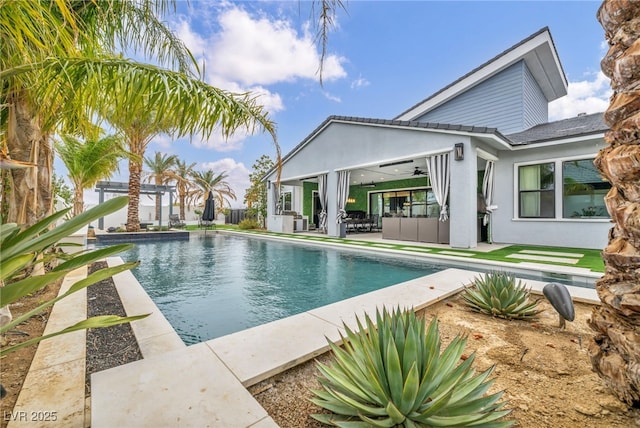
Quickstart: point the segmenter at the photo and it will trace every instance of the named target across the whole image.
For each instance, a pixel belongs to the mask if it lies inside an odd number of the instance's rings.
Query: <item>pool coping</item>
[[[355,314],[374,313],[377,307],[396,303],[418,310],[459,292],[477,273],[467,268],[450,269],[342,301],[277,321],[191,346],[185,345],[130,271],[126,271],[114,276],[116,287],[128,315],[152,313],[151,317],[130,323],[143,354],[143,360],[93,374],[91,403],[84,401],[85,345],[85,331],[42,341],[37,351],[17,402],[13,412],[30,412],[34,405],[56,412],[59,426],[87,427],[138,426],[142,420],[155,426],[189,426],[209,420],[218,426],[278,427],[245,388],[325,352],[329,349],[325,336],[339,342],[342,322],[354,327]],[[61,327],[60,322],[68,323],[69,307],[63,308],[61,304],[65,302],[77,312],[75,316],[86,317],[86,295],[80,292],[56,304],[47,328]],[[595,289],[569,287],[574,301],[600,304]],[[343,243],[338,248],[352,247],[360,252],[397,254],[403,251],[378,248],[374,251]],[[523,280],[534,293],[541,293],[544,281]],[[65,280],[74,282],[86,274],[86,269],[71,273]],[[420,259],[437,258],[410,253],[402,256]],[[106,259],[110,266],[123,263],[119,257]],[[248,235],[266,239],[287,240],[283,237]],[[302,241],[310,245],[333,246],[329,243]],[[425,293],[419,303],[415,301],[418,291]],[[187,383],[192,387],[199,384],[201,388],[183,390]],[[53,354],[60,349],[65,350],[63,357]],[[65,394],[50,393],[63,387]],[[187,402],[176,403],[177,398],[188,398]],[[18,421],[12,421],[8,427],[19,426]],[[499,266],[512,268],[512,264],[504,263]],[[450,261],[456,257],[436,257]],[[263,355],[270,355],[272,360],[263,359]],[[216,231],[233,235],[233,231]],[[309,333],[311,326],[317,333]],[[276,343],[276,349],[268,349]]]

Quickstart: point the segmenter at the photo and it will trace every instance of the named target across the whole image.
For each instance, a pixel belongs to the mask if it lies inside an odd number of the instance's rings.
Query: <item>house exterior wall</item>
[[[539,146],[529,149],[498,153],[499,159],[496,163],[494,202],[498,207],[492,215],[492,226],[491,233],[494,243],[510,243],[599,249],[606,246],[611,222],[607,219],[597,219],[591,220],[562,218],[562,184],[556,181],[556,219],[518,219],[517,193],[518,179],[516,166],[521,163],[552,161],[561,159],[593,158],[604,145],[602,138],[568,144]]]
[[[533,75],[523,62],[523,67],[524,71],[523,76],[523,100],[524,104],[523,125],[523,129],[527,129],[539,124],[546,123],[548,120],[548,102],[542,91],[538,85]]]
[[[423,122],[428,122],[493,127],[497,128],[504,134],[519,132],[536,124],[547,122],[547,102],[530,72],[523,61],[519,61],[501,72],[445,103],[435,108],[416,120]]]
[[[450,161],[451,172],[449,196],[450,214],[450,246],[460,248],[477,248],[477,156],[474,143],[468,139],[464,143],[464,161],[455,161],[452,155]]]

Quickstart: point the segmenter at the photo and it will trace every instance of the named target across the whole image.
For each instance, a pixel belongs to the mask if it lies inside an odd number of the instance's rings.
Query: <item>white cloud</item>
[[[197,33],[192,30],[189,22],[185,19],[181,19],[175,26],[174,31],[178,37],[189,49],[196,57],[199,57],[207,52],[207,41]]]
[[[253,16],[239,7],[232,7],[221,12],[219,16],[221,31],[212,38],[209,53],[210,64],[215,64],[215,72],[228,80],[236,80],[245,85],[271,84],[303,78],[316,80],[320,62],[320,56],[314,41],[314,36],[305,30],[300,36],[288,20],[271,18],[266,16]],[[346,77],[346,72],[341,65],[344,59],[333,55],[328,55],[324,64],[323,78],[326,82]]]
[[[336,103],[341,103],[342,100],[341,99],[339,96],[333,95],[326,91],[322,91],[322,93],[324,96],[326,98],[331,101],[338,102]]]
[[[170,152],[172,148],[172,144],[176,141],[173,139],[165,134],[160,134],[152,139],[152,142],[161,148],[166,152]],[[147,156],[149,156],[148,153]]]
[[[351,86],[350,84],[351,89],[356,89],[368,86],[370,85],[370,82],[366,79],[361,76],[359,78],[353,81],[352,80]]]
[[[209,138],[205,139],[198,135],[194,136],[191,141],[192,145],[196,147],[213,149],[219,152],[228,152],[242,150],[244,140],[250,135],[246,130],[239,129],[227,138],[226,139],[218,129],[214,131]]]
[[[299,33],[287,19],[271,17],[263,14],[249,12],[235,4],[224,2],[219,4],[215,18],[206,10],[207,20],[213,21],[206,27],[215,30],[210,35],[194,31],[195,25],[187,16],[174,24],[174,31],[198,59],[206,82],[224,90],[236,93],[251,93],[271,116],[286,108],[280,94],[266,86],[301,79],[308,79],[317,82],[320,56],[307,22]],[[206,147],[223,152],[239,150],[249,133],[240,131],[226,140],[218,132],[206,141],[194,136],[193,144],[200,147]],[[345,59],[334,55],[327,55],[323,70],[323,81],[330,81],[346,77],[346,72],[342,66]],[[323,92],[324,96],[333,101],[340,102],[338,97]],[[201,20],[200,10],[194,10],[193,20]]]
[[[576,116],[580,113],[592,114],[590,113],[604,112],[608,107],[611,94],[610,83],[609,79],[601,71],[596,74],[592,74],[593,80],[586,80],[575,82],[569,82],[567,96],[561,98],[549,104],[549,116],[552,121]]]
[[[216,161],[202,163],[201,166],[203,170],[211,169],[217,174],[225,172],[228,177],[225,180],[234,191],[237,198],[236,201],[231,201],[231,208],[239,208],[243,207],[244,196],[247,188],[250,187],[249,176],[251,171],[241,162],[236,162],[236,160],[232,158],[224,158]]]

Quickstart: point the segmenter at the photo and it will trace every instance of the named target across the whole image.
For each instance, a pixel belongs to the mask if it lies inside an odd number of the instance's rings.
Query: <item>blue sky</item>
[[[599,63],[607,49],[602,28],[595,18],[600,1],[345,1],[346,11],[338,11],[335,29],[329,34],[328,53],[324,74],[324,86],[320,85],[317,73],[320,48],[314,43],[315,31],[311,18],[311,3],[294,1],[279,2],[265,1],[243,2],[192,0],[178,3],[178,13],[166,16],[165,20],[205,66],[207,83],[233,91],[251,91],[260,95],[260,99],[277,125],[279,142],[284,155],[294,147],[331,114],[390,119],[545,26],[549,27],[569,84],[569,95],[550,104],[550,120],[572,117],[582,112],[592,113],[606,110],[610,94],[609,82],[600,71]],[[165,136],[158,137],[148,146],[147,157],[158,151],[173,154],[188,162],[197,162],[197,168],[225,172],[239,199],[232,206],[241,207],[252,164],[263,154],[276,155],[269,135],[248,136],[239,134],[226,141],[216,136],[204,142],[198,135],[191,140],[173,141]],[[127,168],[124,164],[113,180],[127,181]],[[86,202],[91,203],[97,200],[95,191],[87,191]]]

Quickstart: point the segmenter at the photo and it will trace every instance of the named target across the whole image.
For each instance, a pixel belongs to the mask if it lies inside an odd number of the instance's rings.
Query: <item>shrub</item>
[[[536,308],[539,300],[530,300],[530,292],[521,281],[516,282],[515,275],[503,272],[492,272],[480,277],[476,277],[472,286],[466,288],[462,296],[468,306],[475,311],[506,319],[531,319],[542,311]]]
[[[246,218],[244,219],[238,223],[238,227],[241,229],[245,230],[252,229],[257,229],[261,227],[259,223],[253,218]]]
[[[514,421],[498,421],[511,411],[503,409],[505,402],[498,402],[503,393],[484,395],[494,381],[488,379],[494,366],[476,376],[473,364],[475,353],[463,361],[460,360],[467,339],[458,335],[441,354],[437,319],[432,320],[427,329],[424,320],[417,319],[413,311],[402,311],[398,308],[392,314],[385,310],[376,313],[377,328],[369,317],[365,315],[366,331],[358,318],[358,334],[344,325],[347,336],[342,338],[344,348],[328,342],[336,358],[331,365],[317,364],[321,375],[319,379],[323,389],[314,391],[313,403],[332,412],[332,414],[313,414],[313,418],[325,424],[348,427],[371,426],[387,427],[446,426],[477,426],[510,427]]]

